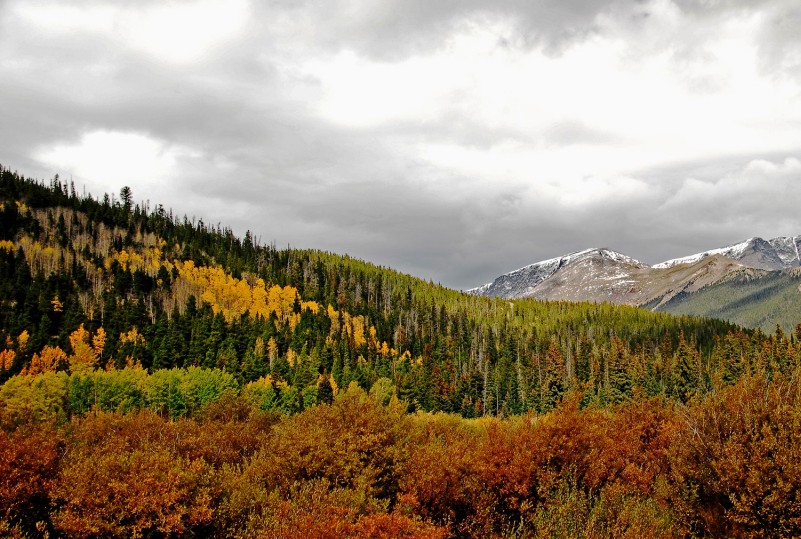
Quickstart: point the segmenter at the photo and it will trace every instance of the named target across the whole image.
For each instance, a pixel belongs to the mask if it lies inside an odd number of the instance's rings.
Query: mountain
[[[660,305],[655,310],[677,314],[702,315],[731,321],[747,327],[760,328],[767,332],[773,332],[777,324],[788,330],[792,328],[801,321],[801,268],[780,271],[771,271],[747,269],[733,272],[711,286],[704,287],[692,293],[681,293]]]
[[[585,268],[588,275],[596,275],[600,278],[617,279],[619,284],[623,284],[628,276],[627,272],[635,268],[648,267],[638,261],[627,256],[605,248],[594,248],[539,262],[522,268],[501,276],[491,283],[466,291],[473,294],[511,299],[526,297],[538,297],[538,285],[548,280],[558,272],[574,267]]]
[[[652,266],[656,268],[668,268],[681,264],[692,263],[709,256],[720,255],[740,262],[747,267],[769,270],[781,270],[801,266],[801,236],[783,237],[766,240],[756,237],[725,247],[711,250],[684,257],[666,261]]]
[[[801,276],[799,255],[801,236],[769,239],[753,238],[737,244],[684,257],[649,266],[630,257],[606,248],[589,249],[536,263],[498,277],[492,282],[467,291],[472,294],[509,299],[532,298],[545,300],[605,302],[638,306],[660,311],[721,318],[745,326],[772,331],[778,324],[790,331],[801,319],[801,292],[798,287]]]

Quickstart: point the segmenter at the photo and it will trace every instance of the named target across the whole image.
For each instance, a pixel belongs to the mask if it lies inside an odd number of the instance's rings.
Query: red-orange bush
[[[671,453],[674,470],[672,478],[682,495],[678,502],[691,522],[710,534],[737,537],[801,537],[801,402],[801,382],[798,377],[788,378],[778,375],[771,382],[762,376],[748,377],[710,397],[691,406],[685,415],[685,428],[675,437]]]
[[[24,529],[34,529],[37,522],[46,521],[48,516],[50,490],[56,480],[63,441],[61,432],[52,425],[28,425],[10,433],[0,430],[0,520],[8,524],[18,524]]]

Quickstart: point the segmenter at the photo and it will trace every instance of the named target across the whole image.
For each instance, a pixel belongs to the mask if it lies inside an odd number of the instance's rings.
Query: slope
[[[695,315],[719,318],[748,327],[759,328],[766,332],[773,332],[778,324],[788,331],[801,321],[801,270],[792,270],[781,272],[756,272],[752,270],[742,270],[732,274],[722,281],[691,293],[682,293],[656,308],[661,311],[677,314]]]

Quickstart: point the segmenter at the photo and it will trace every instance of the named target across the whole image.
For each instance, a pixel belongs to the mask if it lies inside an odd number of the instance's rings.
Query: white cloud
[[[79,185],[85,184],[88,190],[96,195],[104,192],[117,193],[123,185],[133,186],[135,194],[140,192],[169,197],[169,180],[176,174],[176,161],[182,157],[200,157],[198,152],[185,148],[175,147],[143,134],[108,131],[93,131],[83,135],[78,142],[57,144],[51,147],[41,147],[34,153],[39,161],[56,170],[69,171]]]

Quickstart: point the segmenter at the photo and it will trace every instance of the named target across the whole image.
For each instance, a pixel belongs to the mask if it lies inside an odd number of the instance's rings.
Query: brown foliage
[[[255,456],[248,471],[270,488],[279,488],[283,493],[297,481],[324,479],[338,487],[359,489],[367,495],[388,499],[394,496],[399,464],[404,454],[403,447],[408,420],[400,406],[383,407],[359,389],[350,389],[337,397],[333,404],[319,406],[287,419],[274,427],[267,447]]]
[[[125,453],[111,453],[91,450],[68,455],[53,494],[60,506],[54,518],[55,525],[61,531],[74,537],[141,537],[157,532],[161,534],[179,534],[197,526],[210,524],[212,515],[207,466],[202,460],[191,461],[177,457],[164,450],[138,449]]]
[[[139,537],[154,533],[175,534],[211,522],[212,515],[208,464],[201,459],[185,458],[177,452],[178,429],[153,414],[139,413],[128,416],[101,414],[75,423],[73,438],[62,463],[61,473],[50,495],[59,507],[53,518],[56,528],[71,537]]]
[[[385,406],[355,387],[341,393],[331,405],[322,405],[284,419],[256,411],[241,398],[229,396],[202,410],[192,419],[168,420],[148,411],[126,415],[99,413],[76,419],[63,427],[30,424],[0,432],[0,535],[30,536],[49,531],[77,537],[196,536],[318,538],[337,537],[678,537],[689,536],[772,537],[801,536],[801,383],[797,377],[753,376],[685,406],[636,396],[631,402],[602,409],[579,409],[579,396],[571,396],[546,416],[467,420],[446,414],[405,415],[398,405]]]
[[[384,505],[373,498],[366,498],[356,490],[333,487],[327,480],[314,480],[293,485],[283,497],[276,492],[266,498],[258,509],[251,514],[243,530],[226,530],[226,536],[246,538],[274,537],[284,539],[337,539],[342,537],[355,538],[402,538],[443,539],[447,531],[422,521],[395,513],[387,513]]]
[[[669,407],[658,401],[640,399],[609,411],[578,409],[578,396],[566,400],[559,409],[541,418],[525,417],[505,421],[482,420],[476,432],[465,429],[463,421],[449,422],[445,420],[429,421],[412,444],[408,473],[402,476],[399,503],[405,510],[441,524],[449,524],[463,536],[480,537],[509,534],[528,523],[540,523],[529,530],[548,529],[551,524],[562,526],[568,521],[581,523],[565,529],[584,530],[593,521],[607,531],[593,536],[602,536],[616,526],[626,532],[612,536],[636,536],[635,529],[659,529],[657,536],[676,524],[664,525],[665,516],[658,507],[641,506],[649,510],[624,512],[609,500],[640,500],[656,496],[669,465],[667,451],[678,422]],[[559,516],[563,510],[571,516],[566,520]],[[574,485],[567,495],[565,485]],[[598,499],[607,499],[605,504],[597,504]]]
[[[478,436],[466,427],[463,421],[452,416],[438,415],[434,416],[420,416],[414,421],[415,431],[405,472],[400,476],[398,504],[404,512],[417,515],[440,524],[457,524],[465,521],[474,511],[475,496],[481,489],[476,482],[475,469],[477,462]]]
[[[237,466],[263,446],[267,437],[265,423],[257,418],[250,422],[241,416],[225,419],[226,414],[233,413],[220,404],[202,423],[186,419],[172,422],[147,411],[129,415],[99,414],[74,421],[69,446],[58,481],[52,492],[53,499],[60,507],[54,517],[56,528],[69,535],[83,537],[118,536],[143,536],[154,533],[177,534],[206,529],[212,526],[215,507],[220,494],[218,471],[227,466]]]
[[[9,433],[0,430],[0,522],[17,523],[24,528],[34,527],[36,523],[47,519],[48,499],[50,490],[56,479],[63,439],[60,431],[49,425],[40,424],[23,427],[16,431]]]
[[[672,451],[674,471],[672,480],[683,487],[675,504],[682,507],[686,518],[708,533],[736,537],[801,537],[801,434],[801,385],[797,377],[788,378],[779,375],[771,382],[760,376],[745,378],[706,400],[695,403],[685,414],[685,428],[675,436]]]

